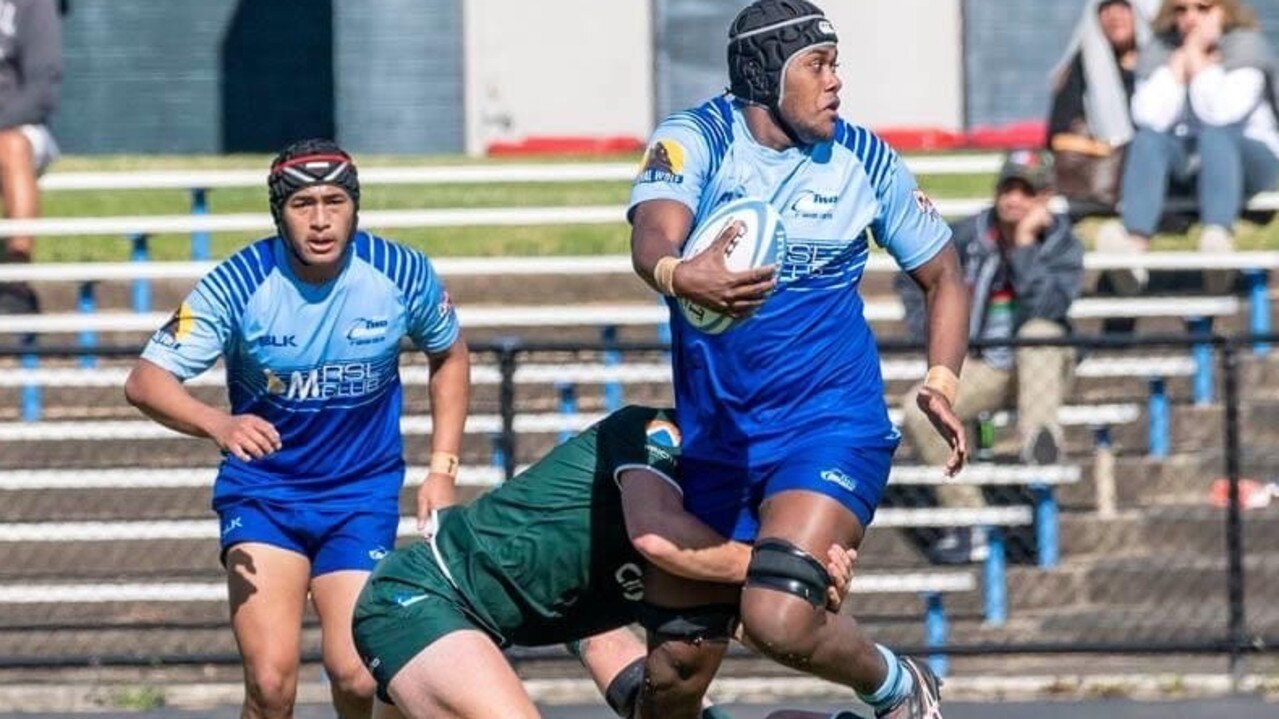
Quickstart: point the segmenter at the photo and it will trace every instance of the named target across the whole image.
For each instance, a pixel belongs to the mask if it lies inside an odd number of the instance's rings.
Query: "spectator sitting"
[[[1227,252],[1234,249],[1233,227],[1248,197],[1274,186],[1279,176],[1279,135],[1275,93],[1279,85],[1279,66],[1265,37],[1258,31],[1254,15],[1240,0],[1165,0],[1155,20],[1156,39],[1143,50],[1131,109],[1138,131],[1129,149],[1122,185],[1122,226],[1109,222],[1098,232],[1097,247],[1100,252],[1146,252],[1162,212],[1170,181],[1197,182],[1197,197],[1202,225],[1198,243],[1201,252]],[[1149,278],[1145,270],[1124,270],[1111,274],[1111,284],[1121,293],[1138,294]],[[1232,275],[1213,271],[1204,281],[1210,291],[1227,291]]]
[[[970,340],[998,341],[1014,338],[1051,338],[1066,335],[1069,306],[1080,292],[1083,274],[1083,247],[1066,215],[1053,215],[1047,207],[1052,193],[1050,168],[1041,153],[1020,150],[1009,155],[998,178],[993,207],[951,226],[967,284],[971,291]],[[1057,463],[1063,439],[1056,417],[1073,373],[1073,351],[1067,347],[995,347],[974,351],[963,366],[954,412],[965,420],[1015,404],[1024,462],[1043,464]],[[941,465],[950,450],[913,401],[903,408],[903,434],[926,465]],[[933,544],[930,553],[937,563],[961,563],[982,558],[985,537],[952,529]],[[906,309],[906,323],[914,338],[924,340],[924,306],[922,292],[903,274],[895,282]],[[984,506],[985,500],[978,485],[944,484],[936,488],[939,504],[952,507]],[[903,396],[915,398],[918,386]]]
[[[0,0],[0,191],[5,217],[12,219],[32,219],[40,213],[37,178],[58,155],[58,148],[46,124],[56,105],[62,71],[59,5],[58,0]],[[37,297],[26,283],[0,284],[0,313],[25,313],[38,311]],[[8,238],[0,255],[0,262],[31,262],[34,242],[31,236],[13,236]]]
[[[1052,74],[1054,91],[1049,126],[1049,145],[1054,157],[1055,184],[1060,192],[1085,212],[1113,212],[1117,205],[1124,150],[1134,134],[1129,108],[1135,87],[1138,47],[1149,40],[1150,31],[1146,15],[1129,0],[1091,0],[1085,8],[1069,47]]]

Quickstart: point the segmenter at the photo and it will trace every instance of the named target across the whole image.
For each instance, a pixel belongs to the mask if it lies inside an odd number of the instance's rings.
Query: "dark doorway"
[[[239,0],[221,47],[222,151],[227,152],[273,152],[297,138],[334,136],[333,0]]]

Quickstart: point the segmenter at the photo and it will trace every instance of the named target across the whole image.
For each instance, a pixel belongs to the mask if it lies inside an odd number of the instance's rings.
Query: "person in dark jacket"
[[[1067,216],[1051,212],[1048,205],[1052,193],[1050,164],[1040,152],[1016,151],[1007,157],[996,184],[994,206],[951,227],[970,294],[969,340],[999,341],[1014,338],[1047,338],[1064,336],[1069,330],[1068,311],[1082,288],[1084,248]],[[1056,463],[1063,438],[1055,417],[1073,376],[1073,351],[1067,347],[1034,347],[1016,348],[995,346],[974,350],[964,363],[954,412],[962,419],[972,419],[981,413],[1015,406],[1024,462],[1043,464]],[[926,465],[942,465],[949,452],[922,411],[908,400],[903,408],[902,432]],[[932,547],[933,560],[943,563],[960,563],[982,558],[985,537],[957,531],[945,534]],[[901,275],[895,283],[906,308],[906,325],[914,338],[924,339],[924,300],[913,282]],[[937,487],[938,502],[950,507],[981,506],[984,502],[979,486],[950,483]],[[914,398],[917,387],[903,396]]]

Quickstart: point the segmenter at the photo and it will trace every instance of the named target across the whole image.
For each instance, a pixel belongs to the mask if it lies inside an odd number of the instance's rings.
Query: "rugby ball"
[[[737,237],[728,244],[725,250],[725,262],[729,271],[743,271],[776,263],[785,253],[786,233],[780,216],[772,206],[763,200],[747,197],[729,202],[717,208],[697,226],[683,248],[682,259],[687,260],[707,250],[727,227],[735,221],[740,223]],[[710,334],[720,334],[750,317],[736,318],[700,306],[687,299],[679,298],[677,304],[682,315],[689,324],[699,331]]]

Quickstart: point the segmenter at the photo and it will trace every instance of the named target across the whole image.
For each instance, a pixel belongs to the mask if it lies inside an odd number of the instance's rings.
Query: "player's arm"
[[[927,353],[929,370],[924,384],[916,398],[917,403],[952,448],[944,470],[949,475],[954,475],[965,465],[967,455],[964,429],[953,408],[959,390],[958,379],[968,347],[968,291],[954,244],[948,244],[923,265],[908,272],[923,292],[927,318]]]
[[[124,389],[127,400],[150,418],[174,430],[194,437],[211,439],[222,449],[245,461],[263,457],[282,448],[280,435],[268,421],[254,415],[233,415],[196,399],[171,372],[146,359],[139,359],[127,378]]]
[[[263,457],[281,448],[281,436],[269,422],[252,414],[235,415],[197,400],[182,383],[210,369],[231,343],[235,322],[233,309],[215,289],[227,281],[225,267],[220,266],[202,280],[163,326],[153,334],[126,380],[124,388],[126,399],[145,414],[163,425],[190,436],[212,439],[220,449],[246,461]]]
[[[695,209],[702,204],[702,193],[707,192],[712,151],[704,132],[695,124],[677,114],[663,121],[654,133],[642,168],[633,185],[627,217],[632,225],[631,245],[633,268],[643,280],[663,295],[683,298],[714,311],[740,317],[752,312],[763,302],[773,285],[773,267],[767,267],[741,272],[729,272],[724,259],[726,246],[738,235],[736,225],[727,226],[709,249],[686,261],[680,261],[680,251],[693,226]]]
[[[968,344],[968,292],[950,230],[927,195],[921,191],[904,163],[894,155],[891,169],[875,186],[881,209],[872,226],[876,238],[920,287],[923,292],[927,318],[927,350],[929,366],[923,389],[916,398],[918,405],[952,449],[945,468],[948,475],[956,474],[966,462],[966,442],[962,424],[953,411],[958,392],[958,379]]]
[[[968,348],[968,291],[955,247],[949,243],[926,263],[908,273],[923,292],[927,322],[927,353],[929,366],[944,366],[958,376]]]
[[[621,471],[618,476],[627,531],[633,546],[647,561],[672,574],[694,580],[737,584],[744,582],[751,552],[749,545],[730,541],[684,510],[681,494],[668,480],[652,471],[640,467]]]
[[[427,257],[411,250],[408,261],[425,267],[416,286],[410,288],[407,334],[429,358],[429,391],[432,419],[431,456],[429,472],[417,494],[417,529],[425,534],[432,511],[456,503],[456,478],[460,462],[460,452],[470,396],[470,366],[469,349],[463,336],[451,298]]]
[[[468,413],[470,390],[470,364],[469,349],[463,337],[459,336],[445,351],[429,355],[429,391],[432,420],[431,463],[427,491],[419,494],[419,519],[424,520],[427,511],[455,503],[456,495],[455,483],[465,422]],[[429,506],[422,512],[423,502],[427,502]]]

